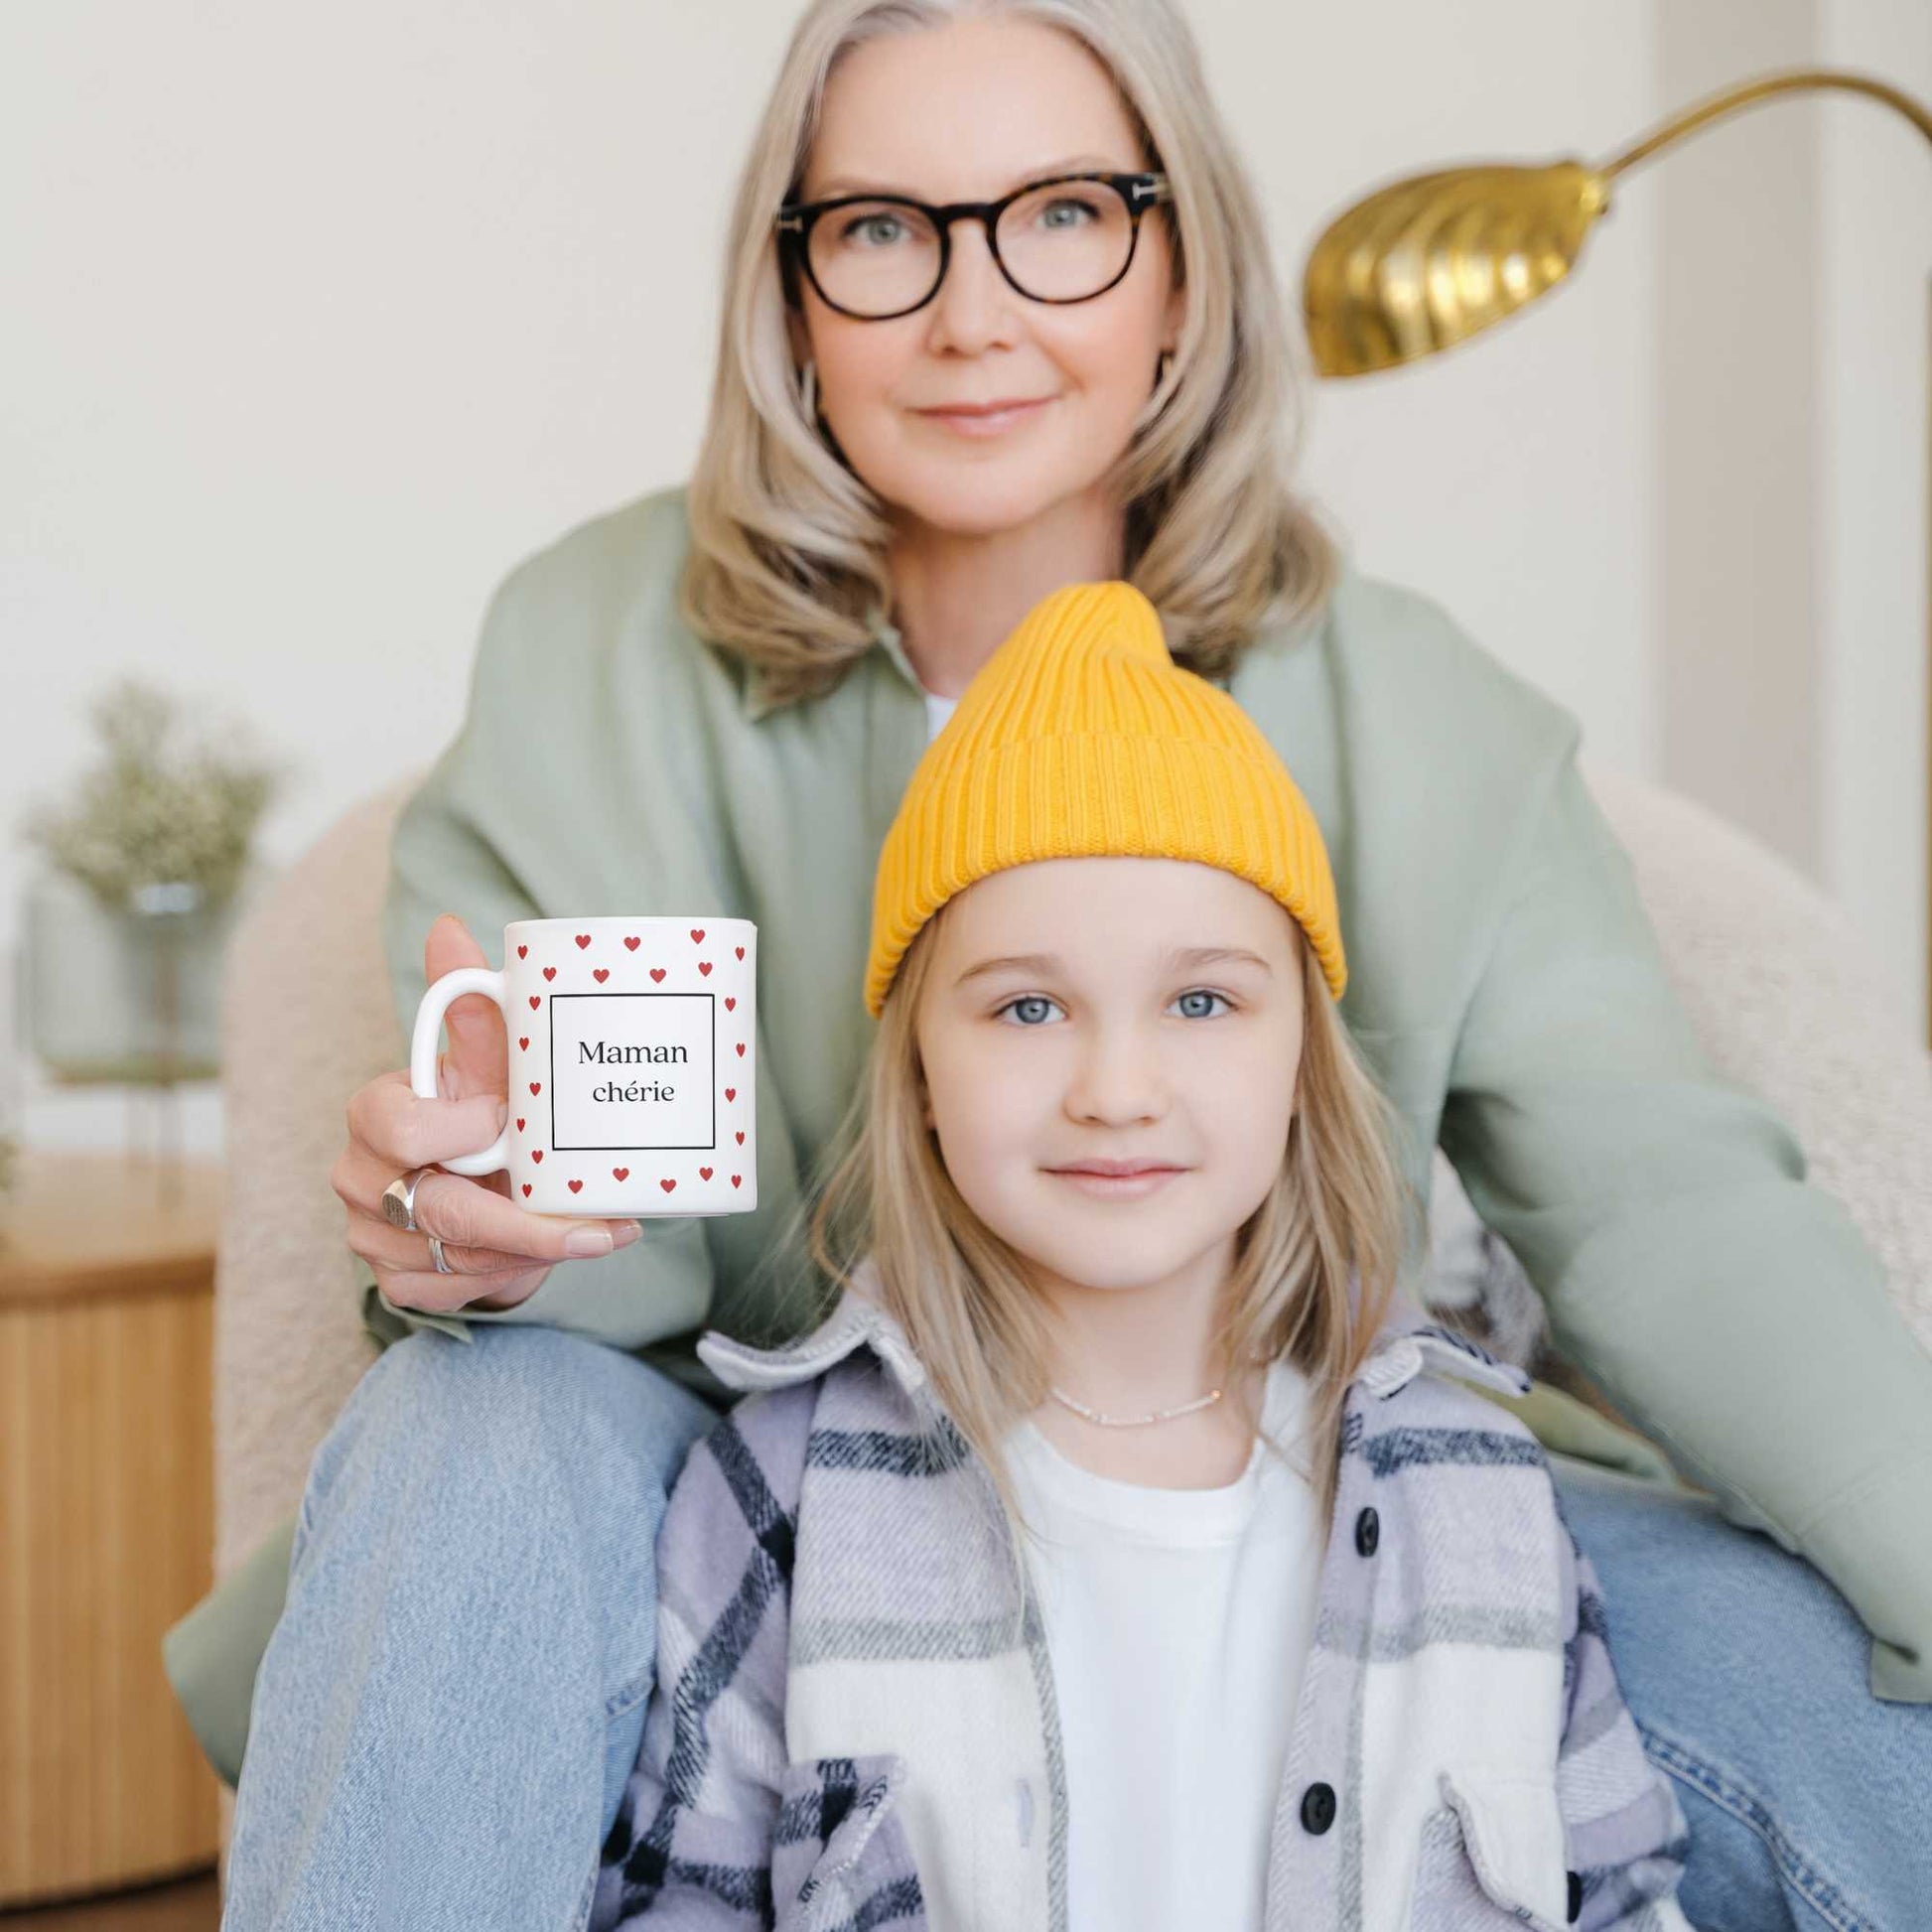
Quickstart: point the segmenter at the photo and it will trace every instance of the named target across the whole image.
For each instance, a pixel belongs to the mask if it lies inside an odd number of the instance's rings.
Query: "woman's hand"
[[[636,1239],[642,1230],[633,1220],[591,1220],[533,1213],[511,1203],[506,1173],[471,1178],[441,1171],[423,1175],[415,1190],[413,1232],[393,1227],[383,1215],[381,1193],[398,1175],[488,1147],[505,1119],[508,1066],[506,1028],[497,1006],[478,993],[456,999],[447,1013],[450,1049],[439,1058],[439,1099],[423,1099],[413,1092],[407,1070],[387,1072],[358,1089],[347,1106],[348,1144],[335,1165],[331,1181],[348,1211],[347,1245],[369,1265],[384,1296],[397,1307],[433,1311],[511,1309],[534,1294],[559,1259],[600,1257]],[[427,982],[463,966],[488,966],[483,949],[456,915],[446,914],[431,927],[424,956]],[[439,1236],[451,1275],[434,1270],[428,1236]]]

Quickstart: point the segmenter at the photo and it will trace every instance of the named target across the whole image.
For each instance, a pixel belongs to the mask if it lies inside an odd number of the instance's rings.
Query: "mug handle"
[[[508,1019],[504,974],[485,968],[460,968],[444,974],[427,989],[416,1016],[411,1045],[410,1071],[412,1090],[421,1098],[440,1098],[437,1076],[438,1040],[447,1009],[457,998],[477,992],[490,998]],[[494,1142],[477,1154],[446,1158],[436,1165],[452,1173],[470,1177],[485,1174],[508,1168],[510,1139],[507,1123]]]

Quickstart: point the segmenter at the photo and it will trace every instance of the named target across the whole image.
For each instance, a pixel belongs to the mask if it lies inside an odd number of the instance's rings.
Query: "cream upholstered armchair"
[[[391,829],[414,776],[351,809],[255,906],[232,943],[225,988],[226,1118],[232,1179],[218,1256],[215,1312],[217,1575],[226,1576],[298,1503],[314,1448],[376,1349],[361,1327],[341,1209],[330,1182],[349,1093],[376,1072],[406,1063],[377,932]],[[1833,904],[1769,852],[1682,797],[1586,763],[1587,780],[1629,854],[1680,994],[1713,1060],[1725,1075],[1762,1096],[1790,1122],[1808,1153],[1813,1179],[1842,1200],[1880,1258],[1905,1320],[1932,1349],[1932,1059],[1883,1010],[1876,979]],[[1476,1222],[1447,1162],[1438,1156],[1432,1217],[1441,1301],[1450,1305],[1481,1293],[1487,1313],[1516,1328],[1502,1345],[1519,1360],[1535,1338],[1537,1308],[1512,1261]]]
[[[257,900],[231,939],[224,971],[222,1026],[223,1097],[230,1182],[217,1252],[214,1380],[216,1523],[214,1574],[223,1579],[296,1507],[315,1449],[377,1347],[361,1323],[343,1210],[330,1176],[345,1140],[346,1100],[365,1081],[408,1060],[395,1017],[378,926],[394,820],[424,774],[416,771],[352,807]]]

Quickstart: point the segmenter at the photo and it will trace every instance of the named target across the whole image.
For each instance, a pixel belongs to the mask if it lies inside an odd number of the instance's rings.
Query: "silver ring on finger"
[[[429,1235],[429,1244],[432,1263],[437,1273],[445,1275],[452,1275],[458,1272],[445,1258],[443,1239],[435,1235]]]
[[[384,1188],[381,1198],[381,1206],[384,1217],[390,1225],[407,1232],[419,1231],[414,1214],[414,1202],[418,1184],[424,1175],[436,1170],[432,1167],[424,1167],[398,1176]]]

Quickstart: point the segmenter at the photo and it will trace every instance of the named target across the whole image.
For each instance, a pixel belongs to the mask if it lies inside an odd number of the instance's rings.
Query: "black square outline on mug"
[[[718,1071],[717,1048],[717,994],[707,991],[666,993],[652,992],[550,994],[552,1009],[561,1000],[590,1000],[648,999],[708,1000],[711,1020],[710,1068],[711,1141],[687,1144],[597,1142],[585,1144],[562,1144],[556,1140],[558,1091],[555,1064],[555,1031],[554,1016],[549,1024],[550,1087],[551,1093],[549,1150],[553,1152],[621,1152],[716,1151]]]

